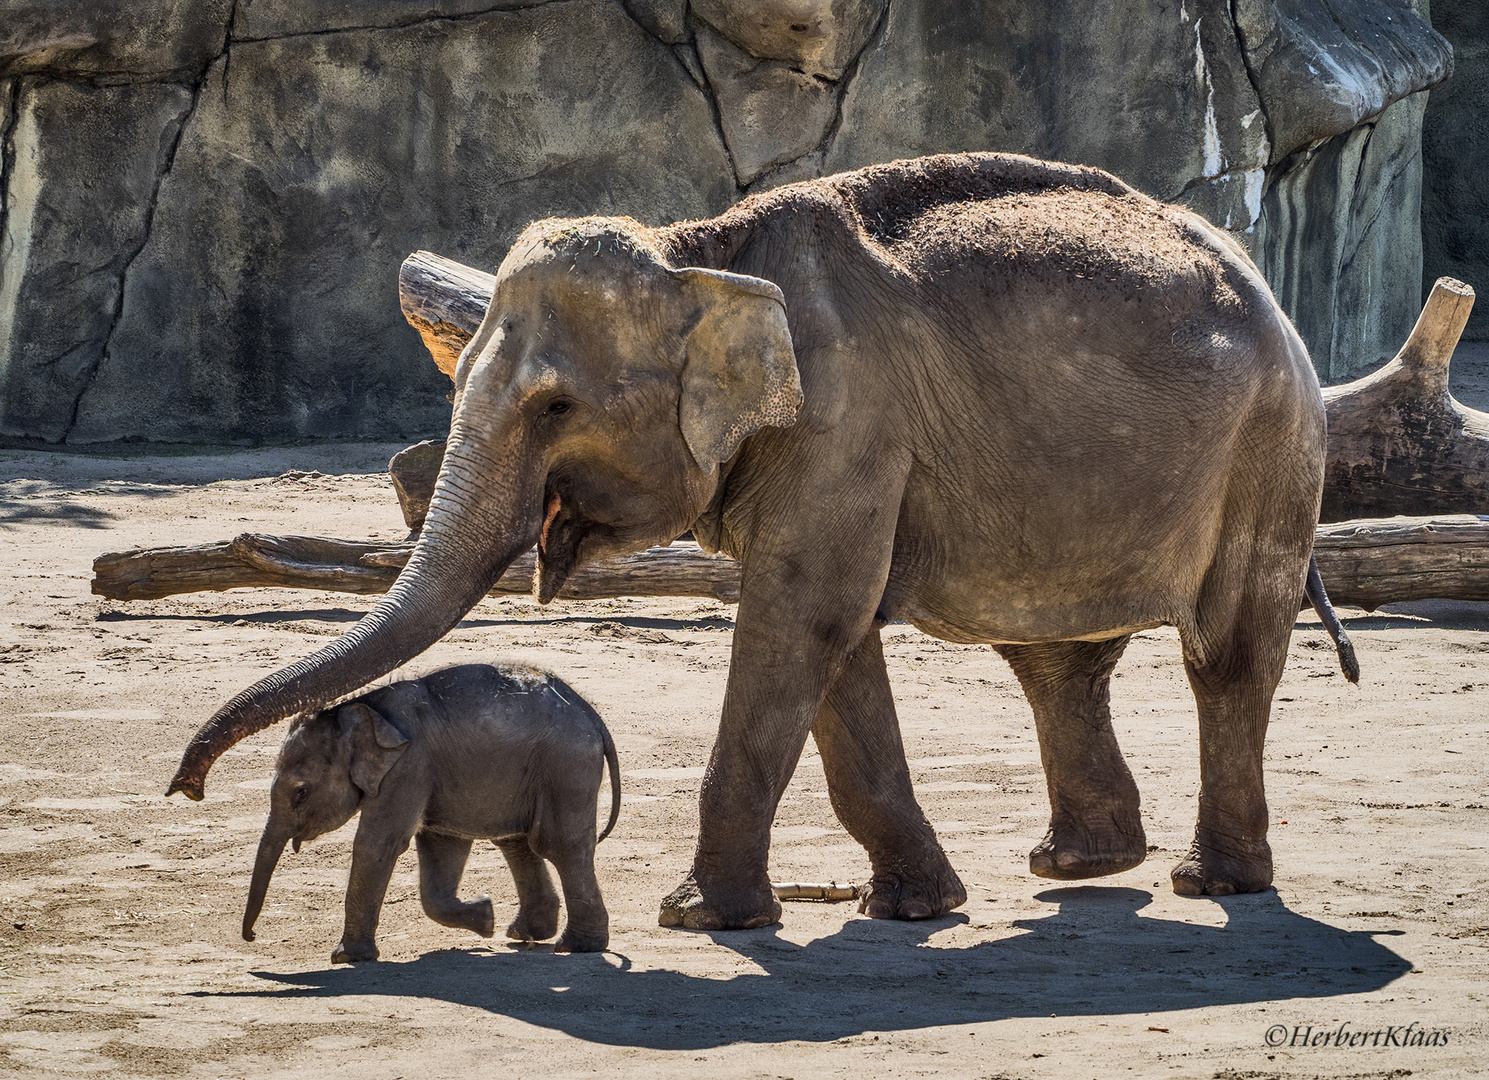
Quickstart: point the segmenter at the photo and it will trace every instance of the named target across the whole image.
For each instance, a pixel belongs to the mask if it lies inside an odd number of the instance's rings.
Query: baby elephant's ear
[[[734,455],[743,439],[767,426],[790,427],[802,402],[800,379],[786,317],[784,296],[778,287],[765,279],[702,268],[685,268],[673,272],[701,314],[688,336],[679,413],[680,428],[694,460],[707,473]]]
[[[351,743],[350,775],[354,785],[369,797],[376,797],[383,778],[408,746],[408,738],[382,715],[363,703],[355,702],[344,706],[339,710],[338,719],[343,731],[348,733]]]

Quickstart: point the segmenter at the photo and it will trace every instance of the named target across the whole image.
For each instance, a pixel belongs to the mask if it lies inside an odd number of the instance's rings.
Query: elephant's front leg
[[[413,821],[406,825],[385,815],[364,811],[354,840],[352,865],[346,894],[343,938],[331,956],[333,964],[376,960],[379,955],[375,940],[382,905],[397,859],[406,851],[414,833]]]
[[[881,512],[844,529],[841,522],[802,520],[796,527],[797,547],[788,555],[746,556],[729,677],[720,728],[701,789],[699,838],[691,876],[661,903],[660,925],[704,929],[738,929],[765,926],[779,919],[781,908],[770,887],[767,866],[770,831],[777,804],[789,781],[829,686],[869,629],[887,577],[893,537],[893,513]]]
[[[837,676],[811,729],[820,752],[833,808],[845,828],[869,853],[874,874],[861,899],[860,911],[874,918],[923,919],[943,914],[966,902],[965,889],[951,866],[914,795],[878,631],[868,633]]]

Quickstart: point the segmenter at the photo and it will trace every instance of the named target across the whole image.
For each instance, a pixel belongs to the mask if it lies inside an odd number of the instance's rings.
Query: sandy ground
[[[954,915],[916,925],[865,920],[850,905],[788,904],[782,925],[746,933],[662,931],[656,904],[687,872],[696,830],[696,792],[722,700],[733,609],[694,600],[535,604],[525,599],[487,600],[410,670],[493,656],[528,660],[557,671],[601,709],[617,739],[625,778],[622,819],[597,860],[612,919],[611,951],[582,957],[479,939],[435,925],[419,912],[413,852],[401,862],[383,915],[380,964],[333,968],[352,827],[284,857],[252,945],[237,933],[280,729],[261,733],[218,762],[202,805],[160,795],[190,734],[231,693],[337,635],[372,604],[369,599],[292,591],[231,592],[119,605],[89,595],[90,560],[106,550],[223,539],[243,530],[396,539],[404,532],[382,465],[394,447],[365,444],[167,457],[97,457],[0,450],[0,763],[0,1073],[157,1077],[350,1076],[368,1080],[464,1075],[809,1077],[1453,1077],[1479,1075],[1488,1057],[1489,606],[1421,603],[1348,619],[1365,673],[1360,688],[1346,685],[1318,623],[1300,619],[1266,752],[1277,891],[1225,900],[1181,900],[1166,881],[1193,828],[1198,771],[1193,708],[1171,630],[1137,635],[1113,683],[1115,724],[1142,791],[1151,855],[1144,867],[1092,884],[1062,888],[1027,874],[1026,853],[1043,833],[1048,811],[1030,714],[1007,667],[987,649],[944,644],[897,625],[885,637],[917,792],[971,895]],[[831,814],[819,761],[810,746],[776,818],[771,869],[776,880],[862,880],[868,862]],[[464,893],[491,892],[503,926],[516,901],[501,857],[489,846],[473,855]],[[1334,1046],[1339,1029],[1390,1044]]]

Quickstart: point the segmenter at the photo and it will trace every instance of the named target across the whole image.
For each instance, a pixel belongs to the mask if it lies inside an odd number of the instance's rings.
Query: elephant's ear
[[[731,459],[743,439],[767,426],[787,427],[793,424],[802,401],[800,378],[787,325],[784,296],[776,285],[760,278],[701,268],[685,268],[673,272],[703,312],[688,336],[679,410],[680,428],[692,455],[703,471],[711,473],[717,464]]]
[[[382,715],[360,701],[340,707],[337,720],[351,741],[350,775],[353,783],[368,797],[376,797],[383,778],[408,746],[408,738]]]

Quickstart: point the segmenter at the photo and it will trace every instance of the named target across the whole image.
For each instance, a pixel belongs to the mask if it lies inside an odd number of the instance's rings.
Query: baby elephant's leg
[[[537,850],[554,863],[561,881],[567,913],[565,929],[555,945],[555,952],[602,952],[608,944],[608,914],[600,892],[593,865],[595,849],[593,825],[587,835],[573,836],[579,830],[572,830],[561,840],[538,840]]]
[[[416,837],[420,871],[420,893],[423,910],[431,919],[445,926],[468,929],[484,937],[492,937],[494,929],[494,916],[490,896],[484,895],[469,903],[458,900],[457,892],[472,844],[471,840],[420,831]]]
[[[496,845],[502,852],[514,877],[519,899],[519,913],[506,930],[507,937],[521,941],[545,940],[554,936],[558,925],[559,899],[546,866],[530,847],[527,838],[523,836],[495,841]]]

